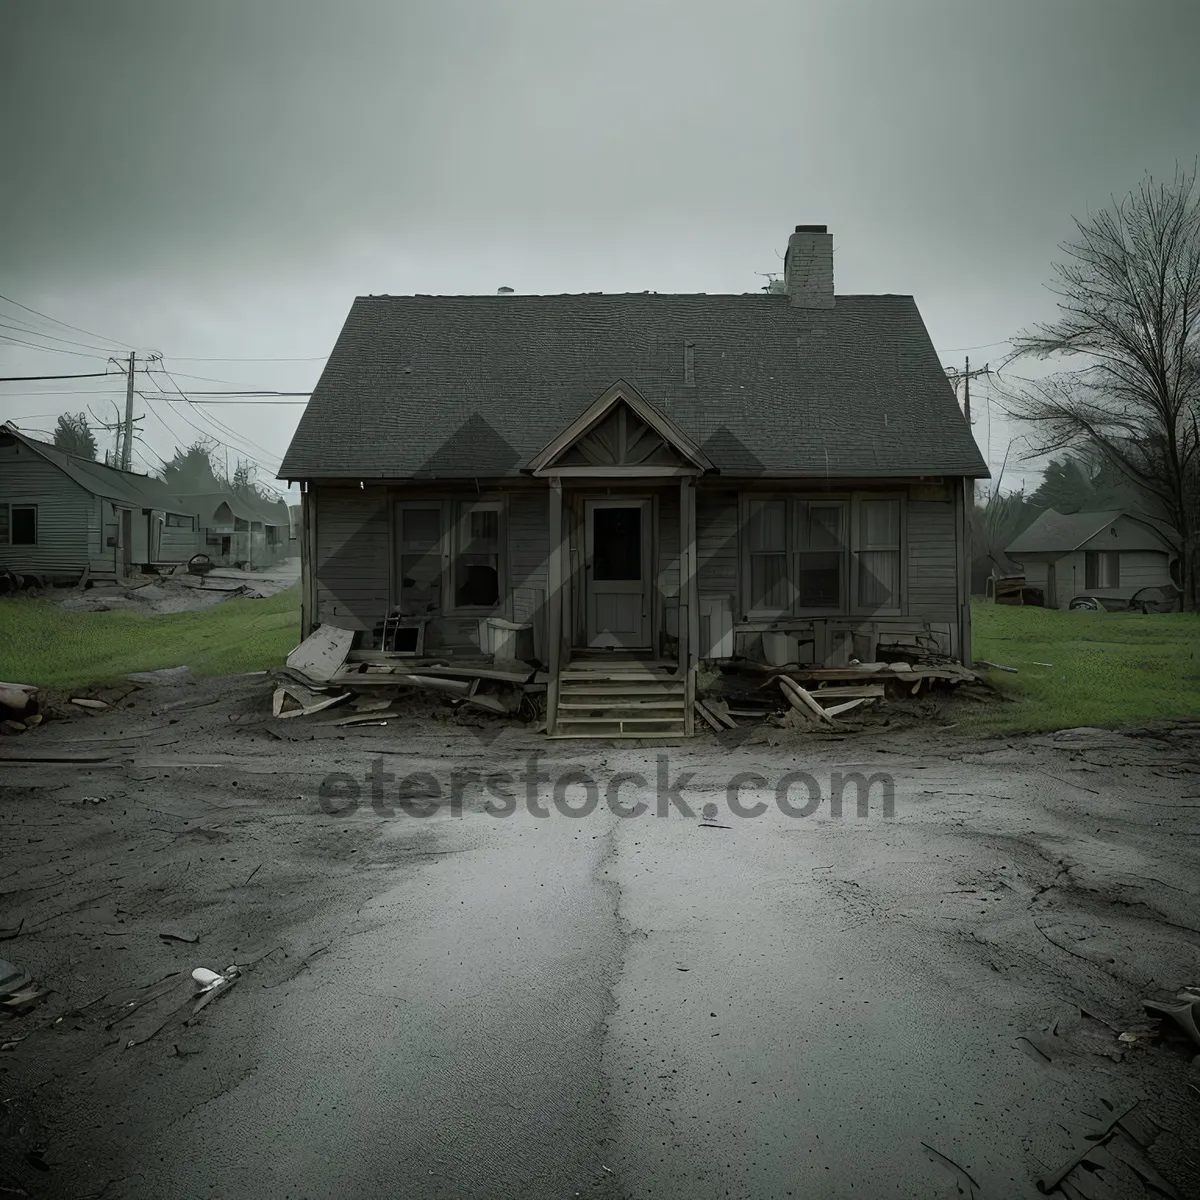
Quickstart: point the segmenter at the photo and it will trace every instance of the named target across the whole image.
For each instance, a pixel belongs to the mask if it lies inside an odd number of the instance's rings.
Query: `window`
[[[188,516],[177,514],[168,513],[166,516],[166,525],[169,527],[177,527],[191,529],[193,528],[193,518]]]
[[[416,616],[439,611],[441,606],[442,542],[440,505],[422,506],[400,505],[397,512],[398,556],[398,595],[400,612],[407,616]]]
[[[0,544],[23,545],[37,545],[37,505],[0,504]]]
[[[787,500],[750,500],[746,530],[749,560],[749,608],[751,612],[781,613],[791,611],[792,597],[787,575],[787,543],[786,530]]]
[[[458,506],[458,518],[455,524],[455,544],[452,567],[454,605],[458,608],[495,608],[501,601],[501,504],[497,502],[463,503]]]
[[[893,499],[861,499],[858,506],[857,573],[857,608],[874,612],[900,609],[900,501]]]
[[[747,498],[743,508],[743,581],[746,620],[855,613],[899,613],[901,608],[901,544],[902,512],[900,499],[860,496],[853,499]]]
[[[799,609],[804,613],[845,612],[845,579],[847,571],[846,506],[841,502],[797,502],[797,559],[795,572]]]
[[[1085,588],[1090,589],[1102,589],[1115,588],[1120,587],[1119,552],[1111,551],[1087,551],[1085,555]]]

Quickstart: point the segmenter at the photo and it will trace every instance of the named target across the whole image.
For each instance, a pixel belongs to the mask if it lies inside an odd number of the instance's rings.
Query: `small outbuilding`
[[[1149,519],[1118,511],[1061,513],[1049,508],[1007,547],[1006,555],[1022,565],[1026,583],[1042,590],[1047,608],[1068,608],[1075,597],[1090,596],[1102,601],[1126,601],[1145,588],[1171,588],[1177,584],[1172,569],[1178,554],[1165,533],[1159,531]]]

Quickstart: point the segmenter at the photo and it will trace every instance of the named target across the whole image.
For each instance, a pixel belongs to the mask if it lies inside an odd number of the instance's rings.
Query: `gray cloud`
[[[1107,0],[972,2],[713,3],[439,0],[435,3],[95,3],[27,1],[7,10],[0,119],[5,168],[0,185],[0,271],[6,293],[67,320],[180,355],[319,354],[328,350],[354,293],[369,292],[651,290],[744,291],[760,287],[796,221],[827,221],[837,234],[838,290],[915,293],[940,347],[997,341],[1048,312],[1049,261],[1076,214],[1197,153],[1194,54],[1200,39],[1200,7],[1190,0],[1132,4]],[[220,410],[227,421],[281,454],[291,427],[278,410]],[[313,367],[259,365],[196,372],[283,387],[311,384]]]

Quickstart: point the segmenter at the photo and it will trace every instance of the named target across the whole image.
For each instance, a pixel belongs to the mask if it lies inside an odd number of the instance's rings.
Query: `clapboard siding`
[[[314,496],[316,548],[317,620],[356,630],[373,630],[387,611],[390,594],[389,572],[391,559],[390,528],[385,489],[335,489],[319,487]]]
[[[197,532],[192,527],[174,526],[164,522],[161,532],[158,561],[165,564],[178,563],[185,563],[201,549]],[[160,519],[161,514],[154,514],[151,519],[155,520]]]
[[[0,466],[0,504],[32,504],[37,506],[36,545],[0,545],[0,570],[15,570],[32,573],[59,573],[78,576],[89,563],[89,515],[93,507],[93,497],[50,462],[19,445],[4,446]]]
[[[1120,551],[1119,568],[1120,588],[1136,590],[1153,586],[1163,586],[1170,583],[1167,553],[1147,550]]]
[[[678,489],[658,497],[658,560],[655,574],[660,595],[666,599],[677,599],[679,590],[680,520]]]
[[[934,621],[957,621],[957,562],[954,505],[949,501],[910,501],[907,506],[907,614]]]
[[[544,591],[547,585],[549,545],[549,516],[548,491],[514,493],[509,498],[507,506],[507,537],[509,585],[514,588],[531,588]]]
[[[701,490],[697,495],[696,529],[697,545],[697,575],[698,591],[701,596],[732,596],[736,607],[738,592],[738,497],[736,492],[709,492]]]

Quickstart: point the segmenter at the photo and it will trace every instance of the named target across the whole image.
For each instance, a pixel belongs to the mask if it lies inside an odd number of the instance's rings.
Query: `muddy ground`
[[[1061,1194],[1093,1197],[1200,1196],[1200,1070],[1184,1037],[1149,1021],[1141,1003],[1200,984],[1200,723],[1030,738],[972,739],[916,707],[855,733],[794,735],[775,747],[734,732],[661,747],[554,741],[486,716],[464,726],[446,713],[356,729],[333,725],[344,710],[284,722],[270,718],[270,681],[246,677],[144,687],[110,712],[53,722],[1,743],[0,953],[52,991],[26,1015],[0,1022],[0,1196],[788,1196],[1023,1197],[1091,1143],[1092,1160],[1067,1174]],[[878,788],[866,814],[830,811],[832,772],[887,772],[895,782],[894,815],[884,816]],[[238,981],[192,1019],[191,969],[242,967]],[[789,771],[807,771],[823,793],[811,815],[795,815],[810,793],[801,781],[780,812],[775,785]],[[764,804],[757,817],[730,812],[729,783],[739,772],[742,805]],[[581,818],[555,809],[588,800],[586,771],[600,803]],[[622,819],[603,802],[606,795],[650,811]],[[1086,1140],[1133,1103],[1135,1109],[1097,1143]],[[65,763],[13,762],[49,752],[76,756]]]

